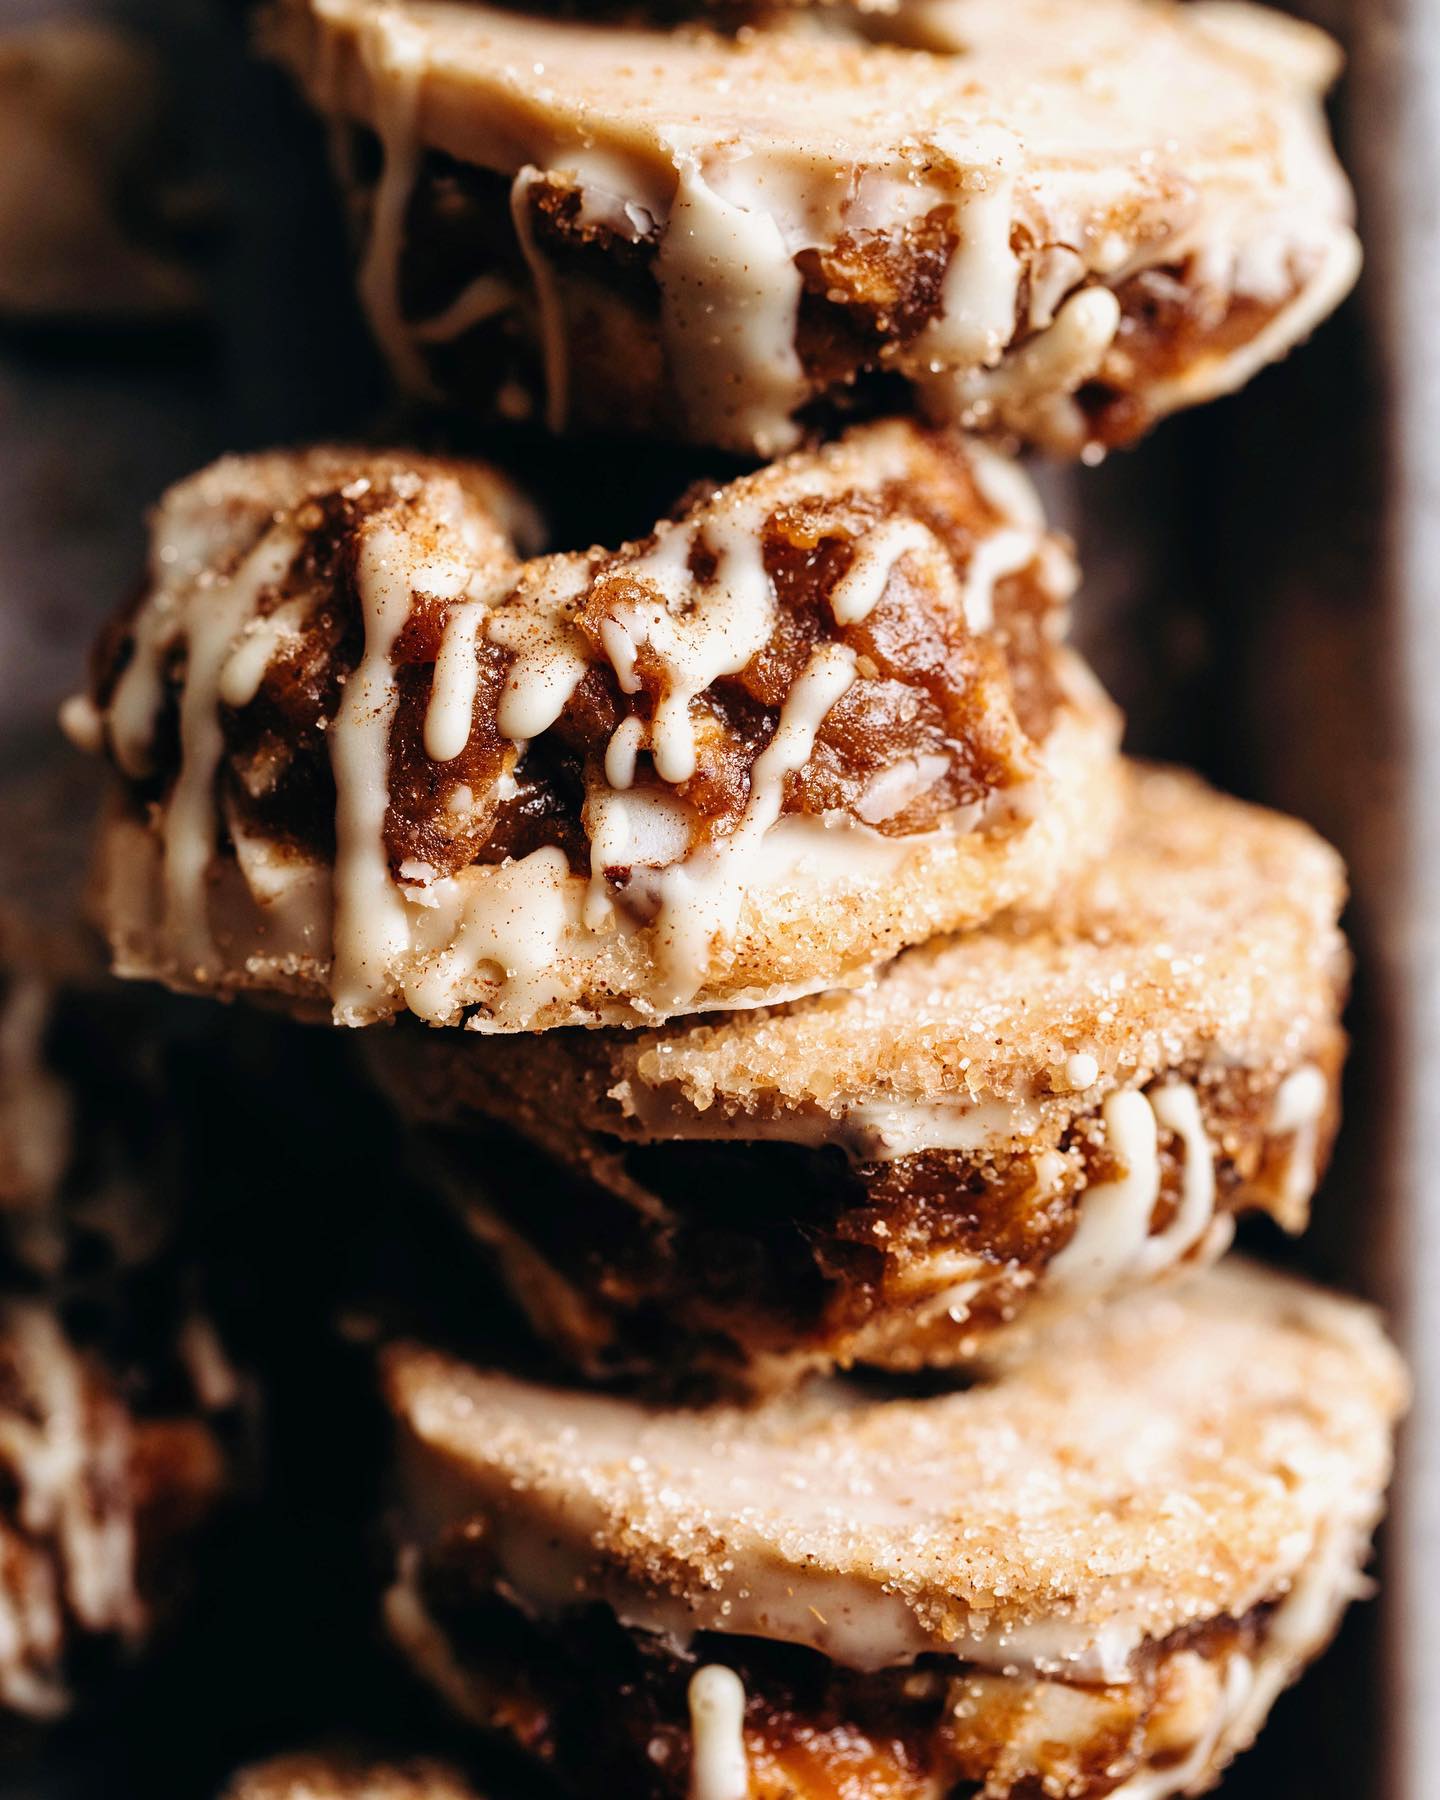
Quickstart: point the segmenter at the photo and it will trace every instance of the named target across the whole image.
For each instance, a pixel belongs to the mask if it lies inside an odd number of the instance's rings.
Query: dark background
[[[1086,575],[1076,634],[1131,717],[1130,748],[1191,763],[1231,790],[1301,812],[1341,845],[1356,877],[1350,926],[1359,958],[1347,1128],[1311,1234],[1297,1247],[1264,1236],[1258,1248],[1390,1304],[1417,1363],[1440,1359],[1429,1296],[1440,1291],[1440,1167],[1430,1142],[1440,1035],[1440,720],[1440,358],[1432,345],[1440,180],[1440,10],[1429,0],[1338,6],[1323,20],[1351,43],[1338,123],[1359,182],[1369,264],[1358,295],[1310,347],[1237,398],[1165,425],[1137,452],[1046,478],[1058,514],[1079,539]],[[242,1352],[266,1377],[273,1441],[261,1499],[227,1526],[193,1621],[158,1661],[46,1746],[20,1746],[0,1776],[2,1798],[210,1795],[238,1760],[339,1735],[447,1748],[447,1727],[379,1645],[373,1617],[384,1562],[372,1537],[378,1448],[364,1347],[339,1347],[328,1326],[379,1265],[411,1293],[453,1262],[441,1222],[411,1195],[387,1123],[349,1087],[348,1044],[247,1014],[200,1007],[184,1025],[193,1052],[176,1092],[202,1246],[220,1271],[218,1303]],[[248,56],[245,13],[227,0],[135,0],[103,7],[153,40],[172,74],[176,143],[208,195],[198,252],[208,299],[199,318],[159,331],[0,324],[0,879],[42,907],[73,903],[92,785],[52,728],[55,705],[77,683],[90,634],[140,569],[144,510],[165,484],[222,451],[376,430],[388,402],[353,305],[320,143],[277,77]],[[1384,1558],[1385,1600],[1354,1612],[1331,1656],[1279,1705],[1269,1730],[1225,1783],[1230,1800],[1425,1800],[1440,1792],[1440,1556],[1434,1395],[1422,1369],[1421,1396]],[[580,497],[566,536],[614,538],[652,517],[644,459],[529,449],[529,468]],[[0,27],[101,8],[0,0]]]

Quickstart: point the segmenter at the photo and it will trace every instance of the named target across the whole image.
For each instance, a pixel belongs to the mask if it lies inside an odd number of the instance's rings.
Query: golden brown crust
[[[520,505],[481,467],[334,451],[225,461],[172,491],[159,511],[148,588],[99,644],[90,713],[71,721],[108,750],[125,783],[125,802],[106,832],[100,903],[121,970],[203,989],[264,988],[332,1002],[337,1020],[360,1024],[407,1006],[430,1021],[511,1030],[756,1001],[846,980],[903,944],[1048,888],[1108,831],[1113,712],[1059,638],[1074,570],[1022,475],[976,445],[891,423],[698,495],[636,545],[521,561],[507,539]]]
[[[603,1599],[630,1621],[669,1631],[727,1631],[802,1641],[851,1666],[885,1666],[933,1649],[979,1661],[1056,1660],[1072,1668],[1106,1666],[1198,1619],[1241,1616],[1289,1584],[1325,1527],[1369,1524],[1389,1469],[1389,1426],[1404,1403],[1404,1374],[1368,1310],[1236,1262],[1182,1286],[1079,1312],[1012,1353],[998,1382],[923,1400],[870,1399],[828,1383],[752,1408],[678,1412],[481,1373],[430,1351],[398,1347],[387,1361],[388,1397],[402,1427],[409,1491],[426,1534],[470,1517],[494,1527],[476,1554],[500,1556],[507,1579],[539,1606]]]
[[[343,1753],[308,1752],[285,1755],[240,1771],[224,1791],[223,1800],[479,1800],[476,1791],[458,1771],[441,1762],[423,1758],[403,1761],[374,1761]]]
[[[981,931],[907,952],[864,988],[706,1023],[685,1020],[646,1034],[564,1033],[494,1045],[402,1030],[372,1044],[372,1066],[409,1121],[429,1127],[443,1182],[498,1258],[540,1330],[593,1374],[626,1369],[655,1381],[685,1371],[774,1386],[810,1368],[861,1361],[908,1369],[983,1357],[993,1333],[1054,1292],[1122,1287],[1216,1255],[1228,1243],[1230,1214],[1258,1207],[1298,1230],[1336,1125],[1347,958],[1337,922],[1345,887],[1338,857],[1301,824],[1225,798],[1172,771],[1130,768],[1124,788],[1125,828],[1110,854],[1046,912],[1008,915]],[[1140,1159],[1122,1114],[1143,1093],[1156,1115],[1149,1183],[1087,1268],[1074,1268],[1089,1199]],[[551,1173],[539,1181],[520,1144],[542,1151]]]
[[[367,0],[282,0],[271,12],[271,40],[321,112],[354,137],[341,170],[366,224],[361,289],[378,336],[403,384],[509,417],[542,405],[550,428],[630,428],[773,456],[822,418],[908,406],[1070,452],[1129,440],[1166,411],[1235,387],[1306,334],[1349,288],[1358,263],[1347,192],[1327,143],[1319,100],[1339,60],[1327,38],[1256,8],[1099,1],[1077,16],[1054,0],[909,0],[890,8],[761,9],[740,28],[645,29],[645,8],[555,21],[479,4],[377,8]]]
[[[1172,1290],[1077,1314],[1009,1357],[993,1384],[924,1399],[881,1398],[827,1383],[759,1408],[669,1412],[490,1375],[408,1346],[390,1352],[386,1384],[402,1432],[402,1578],[388,1605],[390,1628],[412,1659],[471,1719],[508,1732],[583,1793],[594,1769],[648,1797],[682,1793],[691,1754],[683,1689],[697,1666],[719,1662],[741,1672],[752,1792],[822,1796],[848,1748],[895,1795],[932,1800],[963,1778],[993,1795],[1029,1794],[1046,1774],[1086,1797],[1136,1777],[1138,1795],[1198,1786],[1252,1736],[1275,1694],[1323,1644],[1357,1581],[1389,1468],[1391,1427],[1406,1395],[1399,1363],[1365,1308],[1235,1264]]]

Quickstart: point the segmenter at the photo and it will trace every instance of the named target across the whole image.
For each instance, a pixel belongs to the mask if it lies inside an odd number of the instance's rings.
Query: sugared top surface
[[[272,12],[272,40],[322,112],[379,136],[382,168],[368,216],[361,289],[375,329],[406,386],[447,385],[431,353],[461,331],[506,314],[541,346],[551,428],[635,426],[769,456],[799,442],[814,404],[850,407],[856,378],[886,372],[930,417],[1001,429],[1064,451],[1125,440],[1171,409],[1233,388],[1305,335],[1349,287],[1358,265],[1348,190],[1329,146],[1319,99],[1337,67],[1333,45],[1315,30],[1249,6],[1153,0],[906,0],[891,11],[779,8],[731,33],[540,17],[471,0],[283,0]],[[415,314],[410,251],[444,262],[451,239],[497,240],[516,237],[497,260],[465,266]]]
[[[1018,1355],[1001,1380],[936,1398],[881,1399],[832,1383],[753,1408],[658,1412],[606,1396],[546,1389],[408,1347],[391,1353],[388,1388],[412,1455],[409,1499],[420,1530],[462,1525],[526,1605],[555,1610],[603,1598],[631,1625],[681,1635],[710,1629],[798,1641],[860,1668],[903,1662],[928,1649],[1001,1666],[1013,1661],[1116,1678],[1142,1642],[1282,1596],[1322,1537],[1368,1530],[1389,1465],[1389,1426],[1403,1402],[1403,1376],[1372,1315],[1361,1307],[1239,1264],[1188,1284],[1077,1315]]]

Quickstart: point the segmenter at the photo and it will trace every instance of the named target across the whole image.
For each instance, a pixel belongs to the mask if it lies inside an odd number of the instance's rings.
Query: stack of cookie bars
[[[1359,256],[1321,112],[1334,54],[1320,34],[1258,8],[1202,0],[912,0],[546,16],[476,0],[279,0],[264,36],[328,126],[358,240],[361,298],[401,390],[493,428],[491,461],[341,445],[226,459],[171,490],[156,512],[146,581],[103,636],[65,723],[115,774],[97,853],[96,903],[117,972],[363,1031],[368,1069],[530,1321],[524,1377],[410,1340],[386,1346],[381,1383],[395,1422],[395,1576],[383,1613],[399,1649],[462,1719],[512,1745],[564,1793],[725,1800],[1169,1795],[1209,1785],[1360,1591],[1405,1382],[1368,1311],[1222,1254],[1247,1210],[1300,1230],[1337,1121],[1346,969],[1338,860],[1307,828],[1120,756],[1118,715],[1065,635],[1078,572],[1019,455],[1094,459],[1175,409],[1233,389],[1304,336],[1349,289]],[[642,443],[669,446],[670,511],[655,524],[619,507],[612,548],[552,547],[575,480],[623,496]],[[249,1773],[236,1793],[458,1792],[451,1772],[324,1768],[303,1761]],[[528,435],[526,486],[505,471],[509,445]],[[583,445],[537,456],[537,432]]]

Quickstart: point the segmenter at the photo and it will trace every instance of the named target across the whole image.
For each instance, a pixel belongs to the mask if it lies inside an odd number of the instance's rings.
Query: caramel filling
[[[533,1204],[533,1148],[502,1127],[435,1132],[442,1178],[480,1236],[492,1244],[542,1331],[587,1363],[655,1372],[697,1356],[707,1375],[764,1382],[769,1359],[913,1366],[973,1356],[1032,1300],[1098,1294],[1220,1252],[1229,1240],[1234,1214],[1262,1209],[1295,1230],[1334,1136],[1336,1040],[1323,1058],[1283,1077],[1165,1077],[1146,1094],[1121,1090],[1100,1111],[1080,1114],[1056,1146],[1030,1154],[984,1147],[913,1149],[897,1156],[848,1158],[840,1147],[731,1136],[582,1145],[569,1172],[554,1164],[543,1206]]]

